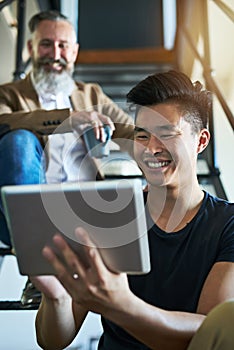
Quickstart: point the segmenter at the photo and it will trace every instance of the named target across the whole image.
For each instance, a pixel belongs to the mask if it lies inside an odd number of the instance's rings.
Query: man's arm
[[[39,109],[38,110],[26,112],[23,111],[15,112],[4,113],[0,115],[0,135],[10,131],[20,129],[24,129],[32,131],[40,135],[47,135],[51,134],[57,130],[57,132],[71,132],[72,130],[68,117],[69,117],[69,109],[46,111],[48,110]],[[0,106],[0,114],[1,112],[1,104]]]
[[[197,312],[202,314],[206,314],[217,305],[228,299],[234,298],[234,262],[216,262],[213,266],[206,280],[201,293],[198,305]]]
[[[112,130],[116,129],[113,124],[115,122],[117,126],[117,132],[116,137],[126,139],[132,138],[133,132],[133,120],[116,105],[102,92],[101,88],[97,89],[98,91],[94,88],[95,84],[89,84],[83,91],[75,90],[72,96],[72,100],[73,106],[77,108],[71,112],[69,108],[48,110],[42,109],[39,103],[38,98],[28,78],[23,81],[0,86],[0,135],[12,130],[19,129],[25,129],[30,130],[41,135],[47,135],[55,132],[58,133],[70,132],[76,130],[82,133],[83,128],[96,120],[102,123],[110,125]],[[22,90],[27,89],[28,91],[31,86],[30,93],[24,95]]]
[[[117,310],[111,309],[106,312],[104,316],[121,327],[126,331],[151,349],[158,350],[186,350],[193,336],[201,325],[205,317],[204,315],[183,312],[169,311],[164,310],[148,304],[134,295],[130,298],[127,299],[122,308],[119,307]]]
[[[68,267],[66,267],[60,262],[49,248],[44,251],[45,255],[58,273],[58,278],[72,297],[74,303],[80,305],[86,309],[100,314],[118,325],[124,329],[137,339],[151,348],[157,350],[169,350],[173,347],[174,350],[186,349],[191,339],[200,326],[205,317],[203,314],[207,314],[215,305],[234,296],[233,284],[234,268],[234,263],[217,263],[212,270],[207,280],[203,289],[197,314],[182,312],[166,311],[146,303],[131,292],[128,285],[127,279],[125,274],[115,274],[106,269],[98,252],[95,248],[91,248],[92,243],[85,232],[81,228],[79,238],[86,246],[85,250],[90,263],[90,268],[84,267],[62,238],[57,236],[55,239],[55,244],[61,251],[64,257]],[[74,267],[79,277],[77,280],[72,279],[69,271],[74,271]],[[40,327],[45,328],[45,321],[40,319]],[[207,308],[206,304],[211,298],[213,300]]]
[[[25,79],[0,86],[0,135],[6,132],[16,129],[25,129],[30,130],[41,135],[51,134],[61,123],[69,117],[70,113],[68,108],[60,110],[47,111],[41,108],[36,92],[31,82],[30,75],[28,75]],[[71,132],[71,127],[69,125],[70,130]]]
[[[43,296],[41,304],[37,314],[36,321],[37,343],[45,350],[61,350],[65,348],[73,341],[85,319],[87,312],[77,305],[73,305],[71,297],[66,298],[57,300],[45,299],[47,297]]]
[[[52,276],[35,276],[30,278],[34,284],[42,293],[42,300],[36,316],[36,331],[38,344],[45,350],[56,350],[63,349],[69,345],[72,342],[86,317],[87,312],[83,307],[73,303],[71,296],[66,291],[56,277]]]
[[[123,104],[119,104],[114,102],[104,93],[100,85],[92,83],[83,83],[77,82],[78,89],[73,91],[71,98],[72,103],[74,111],[90,111],[91,105],[93,110],[99,113],[109,117],[115,125],[115,129],[113,133],[113,138],[120,139],[133,139],[134,123],[134,119],[128,113],[123,110]]]
[[[78,89],[73,91],[71,98],[72,104],[74,111],[78,111],[82,109],[85,113],[85,109],[90,110],[90,106],[92,106],[93,110],[100,114],[104,116],[108,116],[114,124],[115,128],[112,136],[112,140],[119,145],[121,151],[126,151],[132,155],[132,146],[134,130],[134,119],[127,112],[123,110],[123,104],[119,104],[112,101],[103,91],[100,85],[92,83],[85,83],[77,82]],[[105,119],[103,122],[105,123]]]
[[[127,301],[124,305],[128,305],[127,309],[110,310],[105,316],[123,328],[136,338],[146,344],[151,348],[157,350],[186,349],[189,343],[203,321],[205,316],[217,305],[234,297],[234,263],[230,262],[218,262],[213,267],[207,278],[203,288],[197,310],[197,314],[178,312],[166,311],[150,305],[141,300],[137,300],[135,296]]]

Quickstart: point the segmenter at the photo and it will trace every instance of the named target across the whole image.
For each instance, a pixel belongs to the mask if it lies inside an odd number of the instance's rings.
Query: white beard
[[[63,93],[70,96],[75,87],[75,83],[71,75],[68,71],[63,70],[62,72],[48,72],[46,71],[42,68],[41,68],[37,70],[34,70],[34,77],[35,87],[39,95],[45,96],[52,95],[56,95],[59,93]]]

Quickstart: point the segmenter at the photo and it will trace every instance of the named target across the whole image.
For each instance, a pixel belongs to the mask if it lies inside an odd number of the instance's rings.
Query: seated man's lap
[[[0,139],[0,187],[7,185],[16,185],[44,183],[45,181],[45,165],[43,149],[36,135],[30,131],[22,129],[11,131],[3,135]],[[1,198],[0,199],[0,240],[5,244],[11,246],[11,243],[2,205]]]
[[[234,299],[221,304],[216,307],[210,312],[198,331],[193,338],[187,350],[198,350],[196,349],[205,350],[234,350],[234,333],[233,329],[234,319]]]

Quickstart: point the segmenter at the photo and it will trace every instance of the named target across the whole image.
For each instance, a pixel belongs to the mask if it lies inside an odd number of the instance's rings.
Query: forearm
[[[69,118],[70,113],[68,109],[54,110],[48,111],[41,109],[30,111],[9,111],[4,113],[0,105],[0,134],[2,129],[6,132],[13,130],[20,129],[25,129],[30,130],[39,134],[44,135],[52,134],[56,130],[61,133],[68,132],[72,130]]]
[[[206,316],[181,312],[166,311],[150,305],[136,297],[132,296],[131,300],[126,303],[129,307],[108,311],[104,316],[124,329],[134,337],[152,349],[157,350],[181,350],[186,349],[191,339],[203,321]]]
[[[71,343],[77,334],[85,318],[87,313],[82,309],[74,311],[74,307],[70,296],[57,300],[48,299],[43,296],[41,304],[37,314],[36,321],[36,326],[37,340],[39,345],[45,350],[56,350],[63,349]],[[76,316],[74,318],[74,312],[76,312]]]
[[[122,151],[127,151],[133,157],[133,148],[134,126],[134,122],[133,118],[122,110],[117,104],[113,103],[109,98],[105,97],[102,106],[102,113],[110,117],[112,121],[113,121],[115,125],[115,129],[112,136],[113,141],[117,143]]]

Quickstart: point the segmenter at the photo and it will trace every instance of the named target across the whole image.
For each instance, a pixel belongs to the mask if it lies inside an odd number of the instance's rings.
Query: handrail
[[[9,5],[14,1],[16,0],[3,0],[0,4],[0,12],[5,6]]]
[[[234,116],[225,100],[225,99],[222,94],[216,83],[212,77],[212,69],[211,67],[207,65],[206,61],[201,56],[193,43],[192,39],[189,33],[183,24],[180,29],[181,29],[186,37],[197,59],[199,60],[203,67],[203,73],[205,78],[208,82],[212,89],[215,93],[223,109],[232,128],[234,131]]]
[[[78,56],[77,60],[78,64],[83,63],[93,63],[98,64],[109,63],[107,64],[114,63],[171,63],[175,61],[174,52],[173,50],[168,50],[164,48],[160,47],[156,48],[148,47],[146,48],[135,48],[127,49],[95,50],[85,50],[81,49]]]
[[[218,6],[219,6],[222,11],[234,22],[234,11],[227,5],[220,0],[213,0],[214,3]]]
[[[176,41],[178,41],[184,35],[185,39],[192,50],[194,55],[200,62],[203,69],[203,75],[210,88],[215,94],[219,102],[222,107],[228,121],[234,131],[234,116],[219,88],[212,76],[213,70],[207,62],[205,58],[200,55],[198,50],[194,43],[194,42],[189,32],[185,27],[184,22],[182,19],[178,21],[178,28],[177,32]],[[234,19],[234,12],[226,5],[220,0],[213,0],[213,2],[217,4],[220,8],[229,18]],[[181,12],[181,8],[180,6],[179,12]],[[180,35],[177,34],[180,32]],[[203,44],[206,45],[206,43]],[[207,51],[206,54],[207,56]]]
[[[16,57],[16,69],[14,73],[13,72],[14,77],[14,81],[20,79],[25,76],[24,65],[22,54],[23,44],[24,40],[25,28],[26,5],[26,0],[18,0],[17,5],[17,12],[18,32],[17,36]]]

